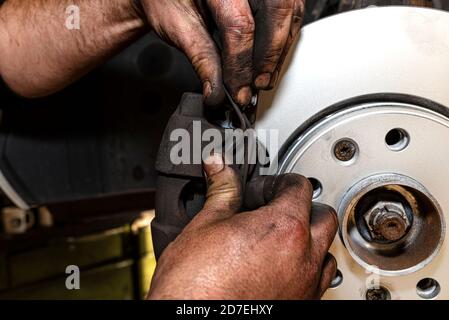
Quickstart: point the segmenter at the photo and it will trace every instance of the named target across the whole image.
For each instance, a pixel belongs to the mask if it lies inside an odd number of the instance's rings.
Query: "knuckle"
[[[240,189],[240,185],[232,181],[217,181],[219,182],[214,182],[210,184],[207,194],[207,200],[214,200],[215,203],[221,207],[233,206],[240,203],[240,195],[241,191]]]
[[[242,52],[238,53],[233,54],[229,53],[224,59],[226,64],[224,68],[225,76],[225,81],[246,81],[250,80],[249,74],[250,76],[252,73],[252,59],[251,55],[247,54],[247,52]]]
[[[219,186],[208,191],[207,196],[209,198],[217,201],[220,206],[227,206],[232,203],[234,203],[239,200],[239,194],[240,192],[238,188],[234,186],[224,185]]]
[[[283,52],[284,48],[280,47],[274,47],[276,48],[271,48],[266,50],[263,57],[259,62],[262,68],[266,69],[266,71],[270,71],[273,72],[277,65],[279,61],[279,59]]]
[[[308,237],[309,233],[309,226],[299,219],[296,214],[292,213],[292,208],[286,204],[280,208],[281,214],[279,221],[280,230],[281,230],[296,238],[304,239],[304,237]]]
[[[307,193],[312,193],[313,189],[312,185],[308,179],[301,175],[293,173],[289,173],[280,177],[279,186],[278,184],[277,189],[286,189],[293,188],[305,191]]]
[[[220,64],[219,60],[213,51],[205,50],[201,50],[201,51],[191,54],[189,58],[192,66],[199,77],[203,80],[207,78],[209,80],[215,76],[219,74],[219,70],[217,68]]]
[[[253,74],[252,65],[252,56],[244,52],[233,54],[228,54],[224,57],[223,62],[224,60],[223,76],[225,84],[230,88],[239,88],[246,85],[250,84],[252,79]]]
[[[278,9],[283,9],[292,8],[295,3],[295,0],[265,0],[265,5],[267,8]]]
[[[294,237],[304,241],[304,239],[308,239],[310,233],[310,229],[308,225],[300,221],[296,218],[297,219],[290,219],[290,229]]]
[[[325,216],[327,220],[326,226],[327,224],[327,226],[326,230],[330,233],[335,233],[338,228],[338,226],[339,222],[337,213],[335,209],[327,205],[319,203],[314,203],[314,206],[321,210]]]
[[[240,16],[235,16],[228,18],[224,25],[224,29],[225,35],[230,36],[237,36],[238,38],[246,36],[251,36],[254,34],[256,26],[255,27],[255,22],[252,16],[248,15],[238,15]]]
[[[196,68],[201,68],[201,66],[206,65],[209,61],[209,55],[205,52],[203,51],[192,55],[191,60],[192,65]]]

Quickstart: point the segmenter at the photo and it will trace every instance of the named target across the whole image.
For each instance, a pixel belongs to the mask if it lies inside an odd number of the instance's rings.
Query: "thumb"
[[[196,217],[197,223],[208,223],[228,218],[239,212],[242,204],[242,188],[240,178],[237,172],[232,168],[226,165],[221,154],[212,154],[209,158],[205,160],[203,165],[204,171],[207,181],[207,190],[206,201],[202,210]]]

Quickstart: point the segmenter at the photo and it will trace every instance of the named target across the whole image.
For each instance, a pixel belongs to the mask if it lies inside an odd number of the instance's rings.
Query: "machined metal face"
[[[449,34],[445,31],[449,26],[449,14],[435,10],[402,7],[398,8],[369,8],[325,19],[305,27],[300,42],[290,57],[290,63],[278,88],[260,97],[260,110],[256,125],[258,129],[278,129],[282,149],[268,149],[272,157],[278,155],[279,167],[272,166],[272,173],[296,172],[313,179],[320,190],[315,193],[315,200],[338,208],[340,219],[340,236],[336,237],[331,252],[336,256],[342,279],[336,287],[328,290],[325,299],[366,299],[382,291],[384,296],[393,299],[418,299],[449,298],[449,253],[444,239],[448,239],[445,223],[449,218],[449,198],[446,193],[449,179],[449,121],[447,117],[449,102]],[[416,250],[398,260],[386,262],[376,256],[364,255],[362,250],[371,247],[377,248],[411,240]],[[370,192],[377,191],[360,214],[367,229],[360,231],[351,222],[357,202]],[[413,208],[416,201],[429,220],[424,238],[416,237],[423,229],[415,229],[424,222]],[[386,195],[375,188],[404,192],[409,201]],[[353,232],[365,233],[355,242]],[[330,51],[333,59],[326,58]]]
[[[392,299],[417,298],[416,285],[421,279],[428,278],[436,279],[441,287],[440,297],[449,297],[449,279],[443,266],[449,264],[449,252],[444,251],[444,239],[446,235],[445,222],[449,217],[443,214],[449,212],[449,200],[446,194],[449,169],[441,159],[449,158],[449,121],[446,117],[428,109],[408,104],[384,102],[358,105],[335,113],[312,126],[292,144],[280,163],[279,173],[295,172],[318,181],[321,189],[314,201],[328,204],[338,210],[340,221],[340,236],[336,238],[331,250],[336,257],[344,280],[340,286],[328,291],[327,298],[363,298],[367,289],[366,280],[374,274],[377,281],[390,291]],[[371,217],[382,209],[397,215],[392,218],[403,218],[404,230],[400,237],[380,240],[370,234],[375,228],[370,223],[382,224],[382,218]],[[357,145],[357,156],[346,163],[335,157],[335,143],[344,139],[352,141]],[[400,150],[396,148],[401,139],[409,139]],[[399,130],[394,141],[390,135],[392,130]],[[411,216],[407,217],[407,209]]]
[[[355,184],[343,196],[338,209],[340,224],[340,236],[345,247],[354,260],[366,270],[385,276],[401,276],[415,272],[423,268],[433,260],[437,255],[445,237],[445,220],[440,206],[433,197],[422,185],[410,178],[399,174],[385,173],[371,176]]]

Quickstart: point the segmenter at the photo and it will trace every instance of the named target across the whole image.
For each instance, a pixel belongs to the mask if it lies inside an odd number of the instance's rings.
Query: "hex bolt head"
[[[364,217],[372,237],[375,240],[390,242],[394,242],[400,240],[407,232],[411,224],[404,207],[402,203],[390,201],[380,201],[365,213]]]
[[[344,139],[339,141],[335,144],[333,152],[334,152],[335,157],[339,160],[343,162],[345,162],[349,161],[353,159],[357,152],[357,148],[356,144],[352,141],[348,139]]]

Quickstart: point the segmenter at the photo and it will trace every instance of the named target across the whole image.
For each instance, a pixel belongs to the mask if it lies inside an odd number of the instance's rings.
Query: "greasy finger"
[[[254,86],[258,89],[269,89],[275,72],[277,69],[280,58],[284,52],[290,33],[293,16],[294,2],[297,0],[262,0],[255,16],[256,24],[254,54]]]
[[[277,176],[273,183],[273,200],[266,206],[272,211],[274,215],[288,213],[291,217],[300,221],[303,226],[309,226],[310,220],[312,193],[312,187],[309,180],[297,174],[291,173]]]
[[[229,89],[233,98],[239,105],[244,106],[249,105],[252,95],[251,85],[253,76],[253,66],[252,62],[253,54],[254,36],[255,24],[249,4],[247,0],[230,0],[226,1],[220,0],[210,0],[208,3],[212,15],[219,31],[222,43],[222,54],[223,76],[226,87]]]
[[[222,79],[222,73],[221,60],[216,45],[208,31],[203,19],[195,5],[193,3],[175,2],[168,1],[166,5],[150,6],[145,6],[145,10],[148,17],[156,32],[163,38],[177,47],[186,54],[202,83],[205,100],[206,105],[217,106],[224,102],[225,96]]]
[[[324,204],[314,203],[312,207],[311,222],[311,228],[312,246],[313,250],[318,257],[325,257],[335,237],[338,227],[338,221],[336,213],[334,209]]]
[[[290,50],[292,46],[296,41],[300,32],[304,11],[304,0],[295,0],[292,19],[289,35],[287,39],[286,44],[282,53],[280,57],[269,87],[273,89],[276,85],[283,65]]]

